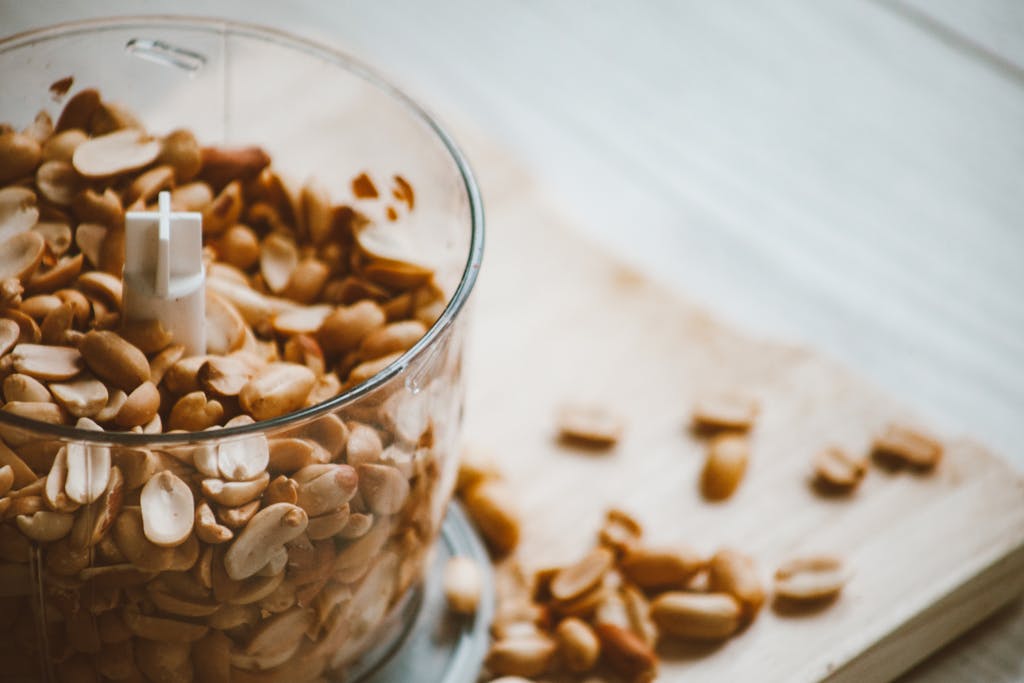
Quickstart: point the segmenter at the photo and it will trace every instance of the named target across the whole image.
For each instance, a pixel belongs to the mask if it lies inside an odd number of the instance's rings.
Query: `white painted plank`
[[[1024,77],[1024,4],[1016,0],[974,0],[970,3],[959,0],[883,0],[905,9],[908,18],[921,24],[925,29],[943,34],[952,42],[959,43],[965,52],[972,53],[978,58],[990,61],[995,66],[1010,72],[1017,71],[1019,77]]]

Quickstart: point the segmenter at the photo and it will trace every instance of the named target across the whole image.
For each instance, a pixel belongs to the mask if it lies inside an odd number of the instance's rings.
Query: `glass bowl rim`
[[[0,411],[0,425],[31,431],[43,437],[130,447],[180,446],[194,443],[226,440],[289,428],[350,405],[406,372],[415,361],[426,356],[451,326],[465,305],[477,279],[484,249],[484,215],[479,187],[467,159],[448,132],[421,105],[366,64],[335,47],[287,32],[253,23],[213,17],[155,14],[103,17],[65,22],[22,32],[0,39],[0,53],[71,35],[135,28],[176,28],[235,35],[272,42],[325,60],[349,72],[389,96],[436,135],[450,156],[462,179],[470,209],[470,241],[467,258],[459,283],[440,317],[412,347],[374,376],[326,401],[278,417],[249,424],[201,431],[149,434],[133,432],[98,432],[65,425],[56,425]]]

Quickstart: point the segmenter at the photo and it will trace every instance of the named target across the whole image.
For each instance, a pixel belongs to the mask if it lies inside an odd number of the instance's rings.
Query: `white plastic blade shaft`
[[[125,322],[159,320],[165,329],[173,335],[174,342],[185,346],[187,355],[205,354],[205,273],[202,258],[202,229],[201,214],[192,212],[172,212],[170,205],[170,194],[164,190],[158,197],[158,212],[127,212],[126,217],[123,316]]]

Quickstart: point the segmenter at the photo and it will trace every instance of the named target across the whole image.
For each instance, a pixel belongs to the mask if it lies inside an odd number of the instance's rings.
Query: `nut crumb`
[[[73,85],[74,81],[73,76],[67,76],[53,82],[49,87],[49,91],[54,99],[57,100],[66,95]]]
[[[372,180],[366,173],[363,173],[352,180],[351,186],[354,196],[361,199],[376,199],[379,195],[378,191]]]

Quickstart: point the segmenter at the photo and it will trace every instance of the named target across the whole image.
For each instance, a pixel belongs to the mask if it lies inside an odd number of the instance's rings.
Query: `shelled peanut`
[[[320,403],[376,374],[419,340],[446,304],[431,270],[407,258],[385,224],[372,223],[354,206],[333,203],[315,181],[296,188],[279,175],[262,149],[202,147],[187,129],[149,136],[130,112],[87,89],[72,96],[55,123],[43,112],[22,132],[0,125],[0,411],[34,420],[102,432],[172,433],[209,432],[269,419]],[[374,639],[378,625],[422,571],[425,554],[437,534],[445,451],[451,447],[452,427],[403,386],[386,385],[340,415],[328,413],[296,426],[239,437],[132,447],[102,441],[60,440],[8,423],[0,425],[0,666],[13,677],[38,678],[40,665],[53,667],[58,680],[307,681],[342,666]],[[190,357],[158,323],[121,320],[124,212],[151,209],[160,190],[170,190],[173,209],[202,212],[207,283],[207,354]],[[457,352],[446,347],[430,361],[435,405],[456,401]],[[413,209],[412,187],[396,175],[392,215]],[[36,639],[35,619],[46,636]]]

